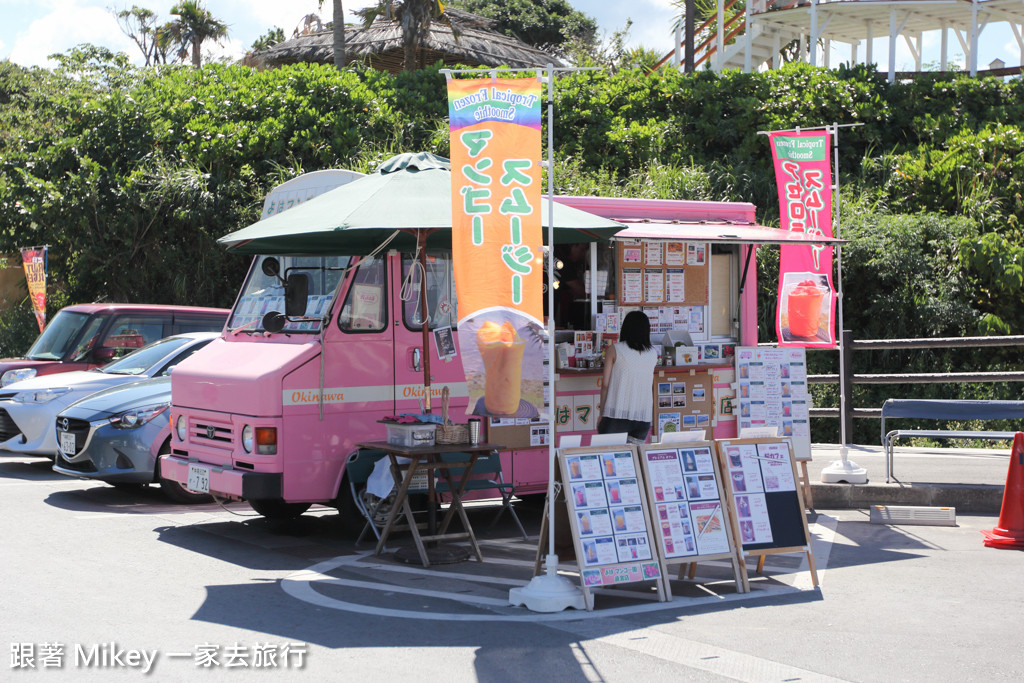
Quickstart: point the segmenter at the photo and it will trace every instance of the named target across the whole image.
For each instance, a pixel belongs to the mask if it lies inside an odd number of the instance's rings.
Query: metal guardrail
[[[984,372],[852,374],[852,352],[857,351],[942,348],[970,348],[1024,346],[1024,335],[1013,335],[989,337],[866,340],[854,341],[850,330],[843,330],[840,351],[845,356],[840,366],[846,371],[845,386],[850,388],[855,384],[914,384],[1024,382],[1024,371]],[[845,424],[845,433],[852,433],[852,418],[881,418],[881,408],[854,408],[848,405],[847,414],[841,415],[841,408],[810,408],[810,417],[822,417],[841,418]],[[808,384],[840,384],[840,374],[808,375]]]

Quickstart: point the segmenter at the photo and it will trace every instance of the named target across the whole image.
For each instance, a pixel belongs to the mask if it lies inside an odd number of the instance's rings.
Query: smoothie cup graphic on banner
[[[477,345],[483,361],[485,377],[484,406],[490,415],[512,415],[517,412],[521,398],[523,356],[526,344],[508,321],[500,326],[488,320],[477,332]]]
[[[829,291],[826,287],[821,286],[815,278],[808,278],[786,288],[785,295],[785,306],[788,317],[788,327],[791,337],[814,337],[818,335],[823,316],[822,303]]]

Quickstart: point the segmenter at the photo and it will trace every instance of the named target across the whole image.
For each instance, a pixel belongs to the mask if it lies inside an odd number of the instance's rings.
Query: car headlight
[[[246,453],[252,453],[253,447],[253,429],[251,425],[246,424],[243,428],[242,433],[241,442],[243,449]]]
[[[22,368],[6,371],[0,378],[0,387],[22,380],[33,378],[37,375],[37,370],[34,368]]]
[[[170,404],[167,402],[159,404],[142,407],[125,411],[114,416],[110,420],[111,424],[116,428],[123,429],[132,429],[140,427],[144,425],[168,409]]]
[[[176,420],[175,429],[178,440],[183,442],[186,440],[187,432],[187,424],[184,416],[179,415]]]
[[[56,388],[50,388],[31,391],[24,391],[15,395],[12,400],[19,403],[45,404],[71,391],[71,387],[60,387]]]

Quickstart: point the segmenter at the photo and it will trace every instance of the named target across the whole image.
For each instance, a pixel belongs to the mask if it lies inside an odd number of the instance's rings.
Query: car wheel
[[[179,483],[175,481],[163,478],[160,472],[160,457],[166,454],[170,454],[170,443],[169,439],[160,449],[157,461],[154,466],[155,472],[155,478],[159,481],[161,489],[165,496],[174,502],[184,504],[199,504],[212,502],[213,498],[209,494],[197,493],[190,491]]]
[[[250,506],[259,514],[270,520],[287,520],[300,516],[311,507],[311,503],[288,503],[280,499],[262,499],[260,500],[248,500]]]

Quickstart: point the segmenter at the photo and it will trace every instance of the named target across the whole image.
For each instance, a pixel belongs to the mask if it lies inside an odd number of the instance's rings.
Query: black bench
[[[1024,401],[994,400],[922,399],[888,399],[883,403],[881,417],[881,442],[885,452],[887,464],[887,481],[896,480],[893,470],[893,451],[896,440],[905,436],[915,436],[931,438],[952,438],[1002,440],[1012,440],[1016,431],[974,431],[907,429],[886,431],[886,418],[910,418],[936,420],[961,420],[1024,419]]]

